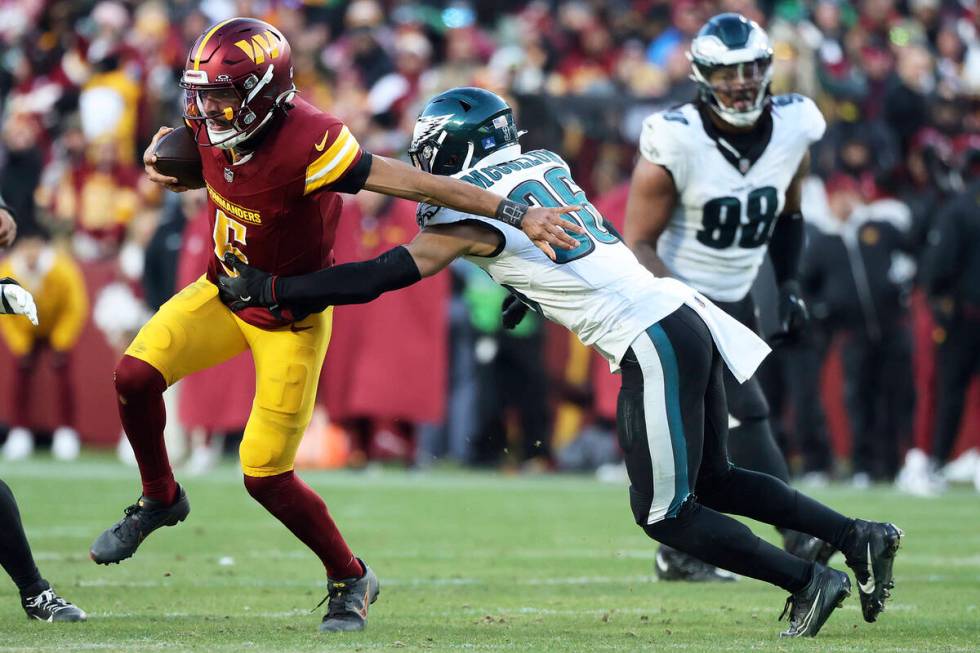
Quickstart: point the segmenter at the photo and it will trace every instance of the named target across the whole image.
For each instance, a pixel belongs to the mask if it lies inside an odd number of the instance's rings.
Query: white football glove
[[[34,326],[38,326],[37,310],[33,296],[10,277],[0,279],[0,314],[20,314],[26,316]]]

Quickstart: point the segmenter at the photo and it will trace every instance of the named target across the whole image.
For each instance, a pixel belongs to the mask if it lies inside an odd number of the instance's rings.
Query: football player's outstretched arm
[[[668,277],[672,274],[656,251],[657,242],[670,220],[675,207],[677,194],[673,178],[669,171],[662,166],[651,162],[642,156],[639,157],[631,178],[624,229],[624,237],[642,265],[659,277]]]
[[[577,206],[555,208],[531,207],[511,201],[485,190],[451,177],[429,174],[397,160],[373,155],[369,174],[364,185],[364,189],[411,200],[449,208],[462,212],[496,219],[523,230],[530,240],[555,261],[553,246],[571,250],[581,244],[565,232],[585,233],[582,227],[562,217],[563,214],[578,210]]]
[[[491,230],[468,224],[426,226],[410,244],[396,247],[371,260],[338,265],[307,274],[290,277],[272,275],[245,264],[231,254],[226,255],[225,264],[239,273],[237,277],[220,276],[218,280],[224,302],[233,310],[254,306],[270,308],[302,306],[305,311],[318,312],[332,305],[367,303],[384,293],[406,287],[441,270],[458,257],[463,255],[490,256],[499,248],[499,236]]]

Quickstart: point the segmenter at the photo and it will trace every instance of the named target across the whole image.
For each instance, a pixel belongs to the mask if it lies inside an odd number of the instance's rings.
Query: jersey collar
[[[709,116],[705,107],[699,106],[699,112],[704,129],[710,138],[715,141],[717,148],[724,158],[744,176],[764,153],[771,139],[773,130],[773,120],[770,110],[763,111],[754,129],[747,132],[735,134],[724,133],[714,125]]]
[[[489,167],[509,161],[516,158],[522,154],[522,149],[520,144],[514,144],[502,148],[493,152],[480,160],[469,169]]]

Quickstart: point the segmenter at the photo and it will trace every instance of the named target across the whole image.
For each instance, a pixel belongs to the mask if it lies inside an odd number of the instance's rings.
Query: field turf
[[[87,559],[88,544],[137,497],[136,472],[94,455],[75,464],[56,463],[42,457],[17,465],[0,463],[0,472],[18,498],[41,571],[61,593],[90,612],[89,623],[54,625],[27,621],[11,582],[0,578],[0,651],[371,651],[375,650],[422,651],[784,651],[899,652],[980,651],[980,496],[960,489],[937,501],[904,497],[884,487],[861,492],[840,486],[819,490],[815,495],[848,513],[897,522],[907,533],[897,561],[895,597],[876,625],[862,622],[856,591],[815,640],[778,640],[785,592],[751,580],[723,585],[697,586],[655,582],[651,574],[654,546],[632,522],[624,488],[576,476],[516,477],[448,470],[418,474],[404,471],[305,473],[304,478],[323,495],[356,553],[366,559],[381,578],[382,590],[364,633],[321,635],[315,630],[325,608],[311,612],[326,590],[320,563],[244,492],[236,466],[227,463],[207,477],[186,482],[193,510],[186,523],[154,533],[130,561],[102,568]],[[756,532],[772,538],[772,529],[759,526]]]

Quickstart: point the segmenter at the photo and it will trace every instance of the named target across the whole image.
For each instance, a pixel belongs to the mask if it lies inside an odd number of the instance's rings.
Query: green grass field
[[[59,464],[41,458],[25,464],[0,464],[0,473],[18,497],[40,568],[60,592],[90,612],[88,623],[57,625],[29,622],[21,611],[13,583],[0,580],[0,651],[261,651],[346,650],[659,651],[978,651],[980,644],[980,499],[973,491],[956,491],[941,500],[908,499],[884,488],[859,493],[842,487],[818,491],[817,496],[846,512],[897,522],[907,534],[897,562],[894,598],[876,625],[862,622],[856,593],[836,612],[816,640],[778,640],[784,592],[749,579],[720,587],[656,583],[652,576],[653,543],[632,523],[625,488],[600,484],[587,477],[512,477],[462,472],[305,473],[303,477],[323,495],[355,551],[375,568],[383,587],[364,633],[323,636],[316,631],[323,609],[310,612],[326,591],[321,564],[244,492],[237,469],[228,463],[206,478],[186,482],[193,509],[187,522],[155,533],[132,559],[106,569],[87,560],[88,545],[138,494],[135,472],[100,457],[87,457],[77,464]],[[759,527],[756,532],[771,538],[771,528]]]

